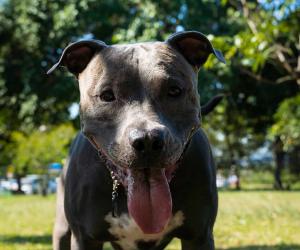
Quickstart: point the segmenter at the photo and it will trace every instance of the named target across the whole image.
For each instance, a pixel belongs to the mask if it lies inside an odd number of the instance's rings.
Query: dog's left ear
[[[212,45],[208,39],[205,35],[199,32],[195,31],[186,31],[182,32],[179,32],[172,35],[165,42],[170,45],[181,53],[186,59],[190,64],[198,69],[205,63],[211,53],[215,55],[219,61],[225,63],[225,60],[222,54],[219,50],[214,49]]]
[[[99,40],[90,39],[88,40],[81,40],[70,44],[64,49],[58,62],[51,67],[52,68],[48,70],[47,74],[49,74],[53,72],[58,66],[63,66],[67,67],[67,69],[77,77],[79,73],[81,73],[86,67],[94,55],[96,53],[107,47],[108,47],[104,42]]]

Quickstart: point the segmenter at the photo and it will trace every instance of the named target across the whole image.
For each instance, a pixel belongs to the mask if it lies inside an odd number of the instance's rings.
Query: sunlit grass
[[[261,191],[251,192],[241,191],[243,192],[220,192],[220,200],[219,213],[215,227],[215,237],[217,249],[240,250],[285,250],[289,249],[294,250],[300,250],[300,192],[265,192]],[[54,203],[55,199],[53,196],[45,198],[38,196],[11,196],[7,197],[0,197],[0,250],[51,250],[51,233],[53,224],[54,212]],[[169,250],[176,250],[180,249],[180,242],[175,240],[166,248]],[[109,244],[104,249],[109,250]]]
[[[300,192],[268,192],[258,191],[256,192],[224,192],[220,193],[220,205],[218,218],[215,227],[215,231],[216,245],[220,248],[229,249],[233,247],[237,249],[290,249],[295,250],[300,248]],[[247,246],[266,246],[263,248],[242,248]],[[277,245],[277,248],[270,248]],[[265,247],[270,246],[269,248]]]
[[[45,198],[38,196],[9,196],[0,198],[0,250],[46,250],[51,249],[51,233],[53,225],[53,220],[55,212],[54,207],[55,198],[53,196]]]

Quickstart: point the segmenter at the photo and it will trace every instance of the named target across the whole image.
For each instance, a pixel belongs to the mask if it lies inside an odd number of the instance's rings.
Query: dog
[[[217,195],[215,169],[210,146],[207,138],[201,127],[201,115],[200,98],[197,90],[198,82],[198,71],[212,53],[220,61],[225,63],[222,53],[214,48],[206,36],[197,31],[186,31],[173,34],[165,42],[151,42],[121,45],[108,45],[98,40],[84,40],[73,43],[65,48],[59,60],[48,72],[49,74],[59,66],[64,66],[78,79],[80,94],[80,109],[81,131],[71,146],[69,158],[58,183],[56,218],[53,236],[53,246],[55,250],[101,250],[104,242],[110,242],[115,250],[151,249],[156,250],[163,249],[175,237],[181,239],[182,250],[214,250],[213,227],[217,212]],[[221,98],[217,97],[202,109],[205,114],[210,112]]]

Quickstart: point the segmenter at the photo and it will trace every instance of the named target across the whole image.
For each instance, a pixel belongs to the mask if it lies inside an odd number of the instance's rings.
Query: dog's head
[[[200,67],[204,64],[211,53],[224,62],[222,54],[213,48],[207,37],[200,33],[191,31],[173,34],[166,42],[156,42],[108,46],[103,42],[95,40],[80,41],[69,45],[64,51],[58,63],[48,71],[52,72],[57,66],[64,66],[78,78],[80,93],[80,111],[82,130],[94,146],[104,154],[117,168],[116,174],[128,190],[128,205],[129,211],[143,231],[147,233],[159,232],[163,229],[171,214],[171,200],[168,185],[176,163],[182,154],[191,135],[200,123],[200,102],[197,90],[197,73]],[[154,203],[165,204],[160,206],[161,212],[155,212]]]

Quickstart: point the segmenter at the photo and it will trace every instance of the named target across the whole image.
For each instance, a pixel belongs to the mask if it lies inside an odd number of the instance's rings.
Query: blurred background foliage
[[[32,171],[41,174],[45,174],[45,168],[41,168],[42,166],[47,167],[48,163],[53,163],[56,159],[60,160],[65,158],[68,152],[68,148],[70,141],[74,138],[75,132],[74,127],[70,124],[62,124],[50,129],[47,133],[42,129],[33,131],[30,136],[26,136],[21,132],[16,131],[12,133],[12,139],[14,146],[14,150],[10,151],[15,154],[12,161],[12,165],[16,167],[15,172],[22,174],[26,174],[27,169],[30,165]]]
[[[279,0],[275,1],[263,0],[175,0],[171,1],[165,0],[110,0],[106,1],[84,0],[55,1],[49,0],[1,0],[0,6],[0,165],[3,173],[6,166],[13,163],[19,173],[35,172],[38,166],[62,159],[75,132],[67,123],[79,128],[78,116],[70,115],[70,108],[79,98],[75,80],[64,71],[57,71],[51,76],[46,75],[47,70],[55,63],[65,46],[72,41],[84,38],[97,38],[109,44],[155,40],[163,40],[176,31],[189,30],[197,30],[207,35],[217,49],[222,50],[227,61],[227,65],[219,64],[212,56],[199,74],[199,90],[203,104],[216,94],[225,93],[226,97],[213,113],[204,118],[204,126],[213,144],[217,159],[218,167],[228,169],[239,165],[240,160],[249,158],[251,154],[278,135],[282,138],[286,150],[299,156],[300,136],[300,97],[299,93],[300,81],[300,3],[296,0]],[[299,161],[293,164],[299,168]]]

